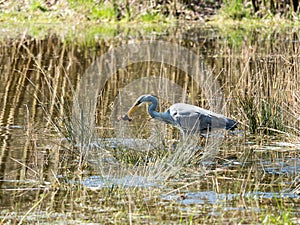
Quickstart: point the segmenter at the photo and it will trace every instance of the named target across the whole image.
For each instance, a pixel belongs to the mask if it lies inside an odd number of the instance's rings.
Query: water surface
[[[10,223],[103,223],[125,223],[132,221],[139,223],[159,223],[163,221],[176,224],[191,221],[198,223],[246,223],[259,224],[272,221],[272,217],[299,224],[300,198],[299,194],[300,158],[300,146],[297,136],[299,121],[299,61],[299,39],[297,31],[289,30],[266,34],[253,30],[250,35],[235,39],[212,27],[188,27],[177,29],[171,26],[168,32],[160,35],[150,34],[143,36],[123,34],[111,39],[100,35],[91,47],[61,40],[57,35],[51,33],[42,39],[27,37],[14,38],[1,43],[0,122],[1,141],[0,162],[0,183],[1,221]],[[180,132],[172,127],[149,119],[144,106],[135,113],[132,123],[118,121],[117,117],[123,113],[141,93],[155,93],[160,99],[160,112],[178,101],[194,104],[220,112],[240,122],[239,130],[235,133],[212,137],[207,140],[196,137],[196,142],[183,143]],[[151,61],[151,54],[148,61],[133,63],[127,60],[123,52],[125,65],[101,84],[102,90],[92,90],[96,97],[96,112],[91,114],[87,104],[77,120],[72,117],[81,106],[77,104],[75,96],[90,67],[105,54],[118,46],[139,43],[151,40],[158,40],[184,47],[192,54],[182,63],[183,69],[161,62]],[[186,72],[184,68],[196,68],[192,56],[199,60],[197,73],[207,74],[201,84],[192,76]],[[110,61],[101,62],[113,68],[119,67],[112,57]],[[181,57],[173,55],[167,55],[176,62]],[[100,78],[106,75],[99,70]]]

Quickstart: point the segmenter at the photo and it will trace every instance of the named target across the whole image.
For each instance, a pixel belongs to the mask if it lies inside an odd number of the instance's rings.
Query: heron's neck
[[[163,121],[167,123],[173,123],[173,121],[171,117],[170,119],[170,115],[168,111],[166,112],[157,112],[156,110],[158,105],[158,101],[157,100],[152,102],[151,103],[148,108],[148,112],[152,118],[153,118]]]
[[[157,112],[156,109],[157,111],[158,101],[156,99],[152,99],[154,100],[150,102],[152,103],[148,106],[148,112],[152,118],[160,118],[161,113]]]

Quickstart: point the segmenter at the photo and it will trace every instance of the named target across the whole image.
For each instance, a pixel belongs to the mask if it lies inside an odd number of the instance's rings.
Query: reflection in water
[[[228,206],[230,202],[232,202],[237,199],[240,198],[240,194],[227,194],[217,193],[212,191],[209,191],[205,192],[189,192],[184,195],[184,198],[179,196],[175,195],[162,196],[162,199],[167,201],[174,200],[174,199],[180,202],[181,204],[186,205],[194,205],[215,204],[227,206]],[[245,198],[264,199],[274,199],[278,198],[295,199],[300,199],[300,196],[292,193],[285,193],[263,192],[252,192],[250,193],[245,193],[243,197]],[[243,209],[245,209],[244,206]]]
[[[31,207],[33,200],[59,211],[66,200],[68,210],[77,203],[63,197],[74,192],[69,190],[53,191],[57,186],[82,184],[87,187],[97,188],[91,195],[97,199],[102,199],[100,191],[110,192],[113,188],[102,183],[104,177],[116,186],[157,188],[177,198],[178,186],[184,187],[186,196],[180,196],[180,204],[202,204],[232,200],[232,204],[227,209],[240,209],[235,197],[240,196],[263,199],[262,203],[250,203],[260,208],[266,206],[264,199],[271,198],[274,206],[276,198],[298,199],[299,185],[299,145],[282,146],[283,140],[276,141],[276,136],[269,136],[265,139],[263,135],[278,133],[289,135],[289,142],[295,133],[299,133],[299,81],[300,68],[299,55],[300,51],[298,34],[294,32],[276,33],[267,38],[254,31],[252,36],[238,43],[228,40],[214,29],[202,31],[178,31],[174,35],[159,38],[174,43],[191,50],[196,56],[188,55],[191,61],[183,61],[180,68],[174,64],[148,60],[144,62],[129,62],[119,67],[110,61],[102,62],[111,67],[112,74],[103,85],[103,90],[91,90],[95,94],[96,112],[91,115],[95,120],[93,138],[85,145],[75,137],[76,121],[71,121],[71,113],[76,102],[73,97],[80,84],[83,75],[92,64],[102,55],[125,41],[117,40],[99,40],[92,49],[72,43],[67,43],[52,34],[40,40],[24,36],[14,40],[0,43],[1,76],[0,89],[0,130],[1,134],[0,151],[0,198],[3,208],[7,209],[17,205],[8,196],[15,195],[24,211]],[[140,110],[133,123],[119,123],[116,118],[124,113],[137,96],[146,93],[157,93],[161,98],[160,112],[176,102],[185,102],[208,108],[215,106],[226,115],[240,122],[244,128],[256,134],[256,138],[252,139],[247,132],[241,137],[227,135],[221,146],[214,147],[216,160],[209,166],[200,163],[204,156],[202,149],[208,146],[206,139],[194,158],[195,144],[190,142],[188,146],[181,145],[179,132],[171,127],[148,120],[145,108]],[[208,76],[200,82],[185,71],[194,70],[197,75],[200,67],[205,69]],[[212,87],[213,93],[222,93],[222,96],[207,92],[199,83],[209,86],[211,80],[220,85]],[[86,146],[91,154],[85,162],[82,153]],[[224,213],[218,205],[210,213]],[[169,55],[171,60],[180,61],[179,55]],[[92,117],[79,113],[79,118],[88,120]],[[286,201],[287,205],[294,210],[292,203]],[[172,148],[173,143],[177,143],[177,151]],[[76,194],[80,202],[82,192]],[[180,167],[180,162],[185,162],[187,166]],[[166,202],[156,202],[155,207]],[[85,131],[86,126],[76,130]],[[93,202],[95,208],[100,202]],[[128,44],[136,41],[128,39]],[[186,156],[181,152],[192,153]],[[41,201],[50,198],[49,202]],[[83,132],[83,137],[89,136]],[[238,199],[239,203],[245,199]]]
[[[125,188],[134,187],[140,187],[145,188],[154,187],[158,187],[159,185],[155,183],[148,181],[147,178],[139,176],[127,176],[120,178],[115,178],[111,179],[111,177],[105,178],[97,176],[90,176],[92,177],[85,178],[82,182],[82,184],[91,189],[95,190],[113,186],[113,185],[118,186],[127,187]]]

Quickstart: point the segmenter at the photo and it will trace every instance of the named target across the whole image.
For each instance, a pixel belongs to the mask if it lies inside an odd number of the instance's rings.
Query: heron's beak
[[[142,102],[137,101],[128,111],[127,113],[128,117],[132,116],[130,115],[134,113],[141,103]]]
[[[142,102],[137,101],[128,111],[126,114],[121,117],[123,119],[121,120],[126,120],[130,121],[132,120],[131,117],[131,113],[132,115],[135,110],[136,112],[136,110],[141,103]]]

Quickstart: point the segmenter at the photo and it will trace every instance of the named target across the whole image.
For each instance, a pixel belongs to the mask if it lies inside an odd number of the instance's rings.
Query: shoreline
[[[273,31],[277,29],[300,29],[300,19],[291,20],[277,15],[265,17],[260,19],[243,17],[245,18],[234,19],[229,16],[229,12],[226,13],[219,1],[215,1],[212,3],[202,3],[194,4],[192,10],[187,10],[187,6],[158,5],[154,8],[144,10],[139,6],[134,6],[130,9],[125,9],[123,3],[116,6],[107,1],[98,4],[91,0],[82,2],[74,0],[64,1],[60,0],[56,0],[54,5],[50,5],[46,2],[42,1],[33,1],[36,3],[11,3],[14,1],[10,1],[5,5],[0,5],[0,19],[1,23],[0,27],[1,37],[11,38],[25,34],[38,39],[50,32],[58,34],[63,38],[72,40],[80,35],[80,39],[90,38],[91,33],[102,33],[109,36],[119,29],[130,30],[152,30],[157,33],[162,33],[169,27],[181,27],[185,26],[194,27],[214,27],[221,30],[226,34],[236,30],[240,28],[244,30],[261,29],[265,31]],[[172,13],[172,7],[177,9]],[[179,12],[180,14],[176,16],[172,15]],[[135,12],[139,7],[141,11]],[[156,12],[157,7],[160,11]],[[200,12],[201,8],[205,11]],[[194,16],[190,16],[191,12]]]

